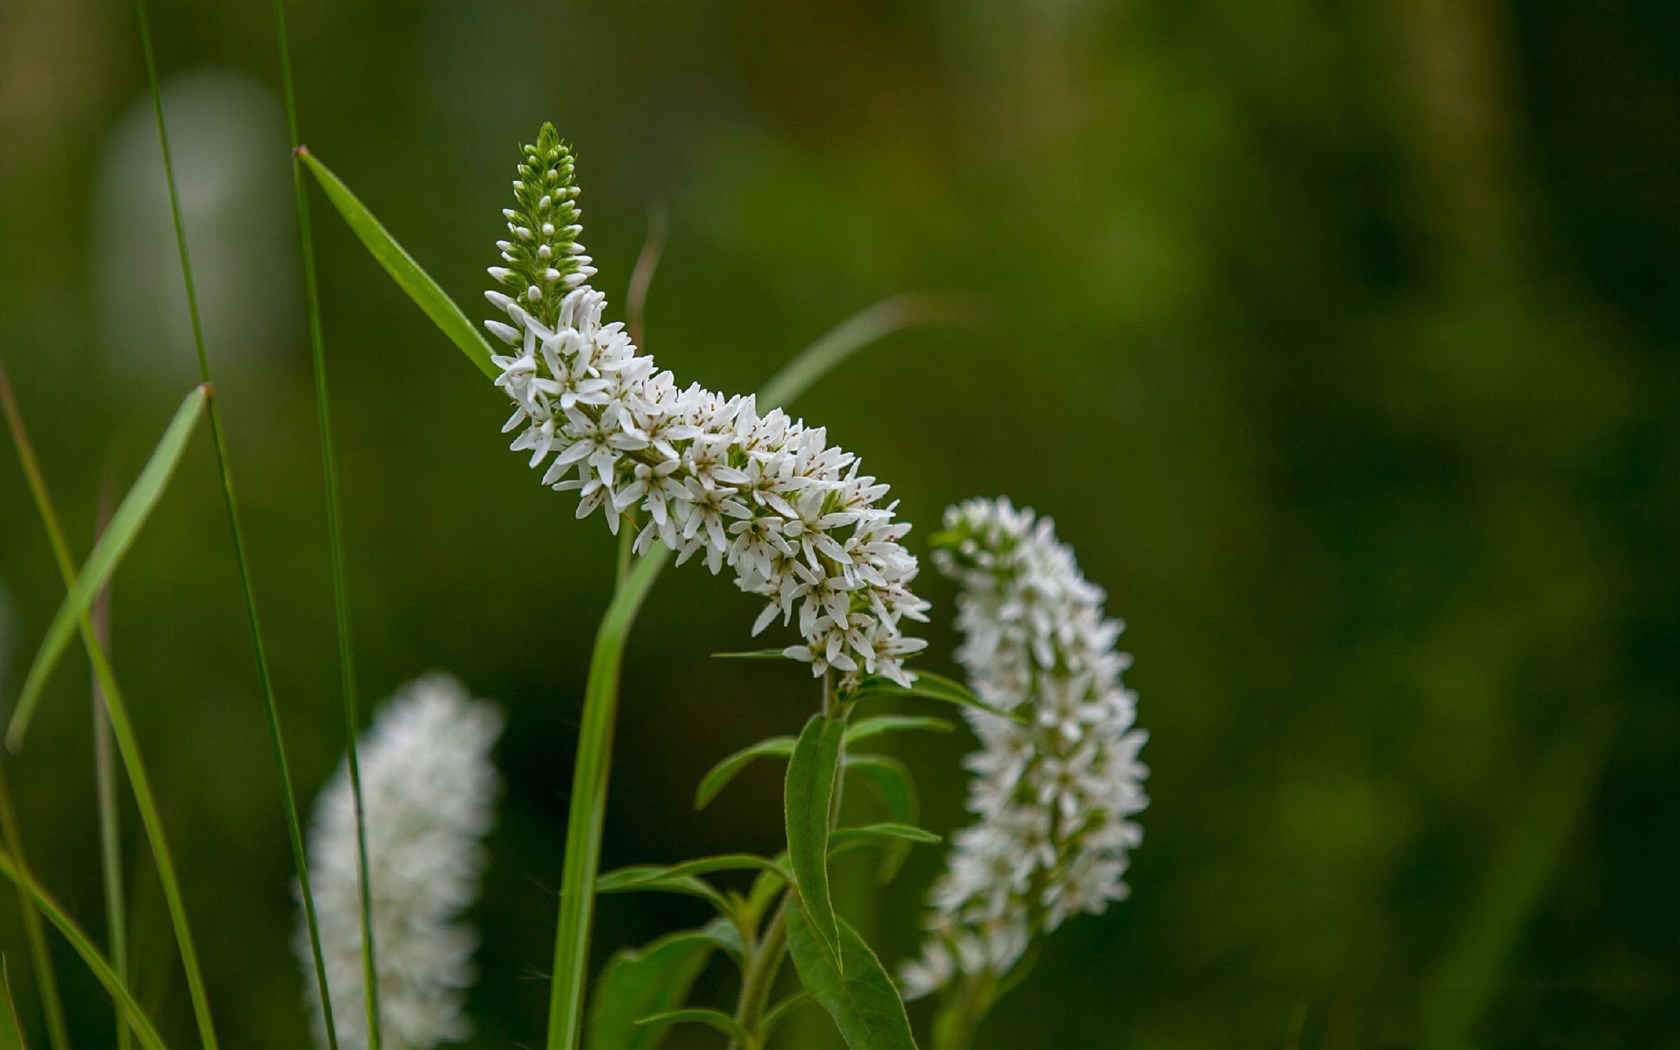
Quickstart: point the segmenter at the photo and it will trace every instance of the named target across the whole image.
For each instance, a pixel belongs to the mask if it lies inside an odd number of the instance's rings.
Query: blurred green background
[[[682,379],[746,391],[846,314],[898,291],[966,292],[983,311],[975,328],[917,328],[870,348],[794,406],[893,485],[923,541],[947,502],[1001,492],[1052,515],[1128,629],[1153,775],[1130,902],[1071,924],[982,1032],[983,1047],[1680,1047],[1676,546],[1680,460],[1680,5],[1430,0],[1360,4],[930,0],[909,4],[301,2],[289,5],[304,137],[474,317],[518,144],[549,118],[578,146],[588,242],[616,312],[653,208],[669,214],[669,237],[647,310],[647,346]],[[485,897],[473,1047],[540,1043],[570,767],[589,640],[610,588],[612,540],[502,448],[503,400],[393,287],[317,195],[314,215],[345,500],[357,653],[366,706],[425,669],[447,668],[510,712],[499,760],[507,781]],[[0,12],[0,347],[76,544],[89,543],[101,490],[126,487],[195,374],[132,11],[109,0],[10,0]],[[322,492],[271,12],[265,4],[159,0],[153,26],[218,383],[299,791],[311,797],[342,753]],[[224,1040],[236,1048],[307,1046],[284,827],[208,442],[202,438],[114,583],[114,653],[166,811]],[[696,817],[688,802],[699,774],[729,750],[799,724],[815,700],[799,672],[706,658],[743,644],[757,604],[692,565],[663,578],[636,631],[625,676],[605,864],[775,846],[779,775],[766,764]],[[33,863],[81,921],[103,934],[86,678],[79,656],[59,672],[23,755],[6,757]],[[11,451],[0,465],[0,580],[10,597],[0,650],[0,697],[8,706],[62,590]],[[132,808],[125,814],[139,992],[177,1045],[192,1045],[192,1017]],[[925,849],[886,893],[859,882],[843,903],[892,963],[912,951],[920,899],[942,858]],[[962,822],[961,734],[899,745],[921,777],[930,827]],[[645,897],[603,901],[596,956],[703,917],[694,901]],[[78,1046],[110,1045],[109,1004],[61,942],[56,952]],[[0,936],[35,1043],[41,1040],[14,896],[0,892]],[[950,670],[949,586],[929,570],[931,669]],[[834,1045],[818,1016],[786,1045]],[[711,1033],[677,1030],[669,1046],[713,1046]],[[734,994],[720,968],[700,992]]]

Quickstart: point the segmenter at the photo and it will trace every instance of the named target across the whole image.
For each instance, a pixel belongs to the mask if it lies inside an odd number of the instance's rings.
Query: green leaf
[[[768,858],[749,854],[726,854],[692,860],[668,867],[641,865],[616,870],[600,877],[596,884],[599,893],[634,889],[647,882],[675,879],[727,870],[752,870],[769,871],[786,877],[785,867]]]
[[[873,737],[889,733],[915,730],[947,733],[954,730],[955,725],[948,720],[929,716],[883,715],[860,720],[849,727],[845,739],[848,747]]]
[[[901,999],[878,958],[851,926],[842,920],[839,925],[842,948],[849,965],[845,973],[840,972],[808,922],[797,909],[789,909],[786,920],[790,953],[802,983],[832,1016],[850,1050],[913,1050],[916,1046]]]
[[[747,895],[741,910],[743,921],[750,927],[755,928],[772,902],[775,895],[787,881],[786,853],[778,855],[777,862],[783,866],[774,871],[768,870],[761,872],[755,880]]]
[[[845,722],[814,714],[801,732],[788,765],[785,787],[785,820],[790,867],[800,903],[821,941],[833,952],[839,952],[838,930],[830,890],[827,866],[831,807],[837,768],[842,751]]]
[[[200,385],[185,398],[142,471],[97,542],[51,624],[27,675],[6,735],[7,745],[14,751],[19,748],[46,680],[79,624],[134,541],[167,486],[210,396],[209,385]]]
[[[785,660],[792,661],[792,658],[785,655],[784,649],[778,648],[763,649],[742,651],[717,652],[710,654],[713,659],[754,660]]]
[[[4,956],[0,956],[0,983],[3,987],[5,1002],[0,1005],[0,1050],[26,1050],[21,1031],[21,1026],[16,1011],[10,984],[9,971]]]
[[[881,300],[847,319],[801,353],[763,387],[759,396],[759,404],[766,406],[781,405],[796,396],[860,348],[885,336],[915,324],[936,323],[973,323],[978,315],[968,304],[952,299],[925,295],[905,294]]]
[[[746,1044],[751,1038],[744,1028],[730,1015],[714,1009],[688,1008],[667,1011],[640,1019],[635,1023],[646,1026],[657,1025],[663,1027],[676,1023],[698,1023],[707,1025],[728,1036],[739,1044]]]
[[[655,1050],[668,1026],[641,1024],[641,1018],[680,1007],[713,950],[721,945],[707,929],[671,934],[639,949],[622,949],[613,955],[594,985],[584,1043],[589,1050]]]
[[[479,330],[337,176],[304,147],[299,146],[298,156],[313,174],[329,200],[363,244],[400,287],[440,330],[489,378],[496,379],[501,371],[490,361],[491,347]]]
[[[696,790],[695,808],[700,809],[708,805],[737,774],[755,759],[761,757],[786,757],[792,755],[795,742],[794,738],[786,736],[777,736],[760,741],[726,757],[705,774]]]
[[[616,716],[618,683],[628,634],[640,607],[671,553],[657,544],[620,581],[597,630],[588,673],[568,818],[550,994],[548,1050],[571,1050],[577,1046],[582,1020],[584,983],[605,815],[612,740]],[[699,880],[693,879],[675,892],[697,893],[727,914],[729,903]]]
[[[936,844],[942,841],[939,835],[912,825],[889,822],[836,829],[830,836],[831,850],[851,844],[884,840],[899,840],[924,844]]]
[[[1030,716],[1024,705],[1012,711],[1005,711],[986,704],[965,687],[953,680],[928,672],[913,672],[913,686],[906,688],[876,675],[867,677],[843,698],[849,701],[888,697],[930,699],[975,709],[1022,724],[1027,724]]]
[[[919,819],[919,797],[911,771],[902,762],[888,756],[867,754],[853,755],[847,754],[845,767],[848,776],[855,775],[865,780],[880,797],[893,821],[913,826]],[[883,883],[889,881],[898,873],[913,844],[907,841],[890,842],[883,853],[878,876]]]
[[[664,892],[694,896],[709,901],[723,914],[729,914],[731,906],[728,900],[710,885],[691,875],[665,877],[665,867],[656,865],[640,865],[618,869],[598,879],[595,884],[595,894],[625,892]]]
[[[813,999],[809,991],[802,990],[787,997],[768,1010],[764,1016],[760,1028],[766,1039],[786,1016],[793,1009]]]

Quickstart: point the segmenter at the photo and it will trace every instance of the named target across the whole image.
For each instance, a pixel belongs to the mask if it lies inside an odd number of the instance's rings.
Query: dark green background
[[[683,380],[746,391],[833,323],[881,296],[916,289],[967,293],[977,324],[902,333],[861,355],[794,406],[893,485],[923,541],[949,501],[1001,492],[1050,514],[1129,627],[1154,799],[1124,905],[1069,925],[981,1034],[986,1048],[1407,1047],[1434,1040],[1467,1013],[1473,1045],[1516,1048],[1680,1046],[1680,905],[1675,809],[1680,300],[1680,7],[1668,3],[1453,2],[747,4],[307,3],[290,8],[304,136],[474,317],[518,144],[549,118],[578,146],[587,239],[616,312],[652,207],[665,208],[671,231],[647,311],[648,347]],[[447,668],[508,708],[504,795],[485,900],[475,1047],[540,1044],[570,764],[589,639],[610,587],[612,540],[502,448],[503,400],[389,283],[317,195],[316,232],[346,512],[359,679],[370,703],[427,668]],[[131,11],[103,0],[15,0],[0,11],[0,345],[77,545],[89,542],[102,480],[125,487],[192,377]],[[152,17],[164,77],[215,67],[247,78],[246,172],[219,138],[180,127],[178,162],[211,186],[193,220],[219,386],[299,789],[312,795],[342,751],[320,474],[268,5],[161,0]],[[291,937],[290,859],[210,452],[203,438],[115,581],[114,655],[162,798],[226,1045],[242,1049],[307,1045]],[[604,862],[610,865],[777,844],[778,778],[766,765],[695,817],[688,802],[699,773],[728,750],[800,724],[815,698],[797,672],[706,659],[743,644],[757,604],[691,564],[664,577],[637,627],[625,676]],[[77,657],[59,673],[12,778],[34,863],[82,922],[102,933],[85,673]],[[0,578],[12,594],[8,701],[62,591],[11,454],[0,471]],[[177,1047],[194,1043],[160,897],[128,812],[138,990]],[[923,851],[885,895],[859,884],[844,904],[891,961],[906,955],[938,851]],[[960,738],[905,739],[935,829],[961,821]],[[690,901],[647,897],[603,903],[596,954],[702,917]],[[60,944],[77,1046],[109,1045],[107,1003]],[[0,893],[0,935],[36,1045],[42,1046],[14,900]],[[950,670],[950,588],[929,570],[931,669]],[[255,279],[231,289],[217,251],[252,254]],[[670,1046],[710,1046],[711,1033],[678,1031]],[[733,996],[721,970],[701,992]],[[815,1024],[789,1045],[826,1045]]]

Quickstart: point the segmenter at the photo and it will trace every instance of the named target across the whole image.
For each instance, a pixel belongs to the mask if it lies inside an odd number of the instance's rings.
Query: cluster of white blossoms
[[[504,725],[500,712],[487,702],[473,700],[455,679],[434,673],[412,682],[386,704],[358,745],[366,832],[381,1023],[386,1045],[423,1050],[470,1035],[463,1009],[465,992],[472,982],[476,932],[460,916],[475,901],[487,857],[481,840],[493,822],[493,802],[499,781],[489,754]],[[364,990],[356,823],[347,766],[343,762],[318,799],[309,838],[310,872],[339,1046],[359,1050],[369,1045]],[[295,946],[301,960],[315,1019],[318,1045],[326,1046],[307,928],[300,921]]]
[[[938,568],[960,583],[957,624],[964,637],[956,655],[978,697],[996,709],[1027,715],[1020,721],[972,709],[964,711],[984,747],[964,761],[973,774],[968,807],[980,820],[955,836],[948,867],[930,891],[929,939],[920,958],[901,967],[900,978],[906,998],[929,994],[959,977],[1001,977],[1016,963],[1034,936],[1054,929],[1073,913],[1104,911],[1109,901],[1125,898],[1127,853],[1141,841],[1141,828],[1129,819],[1148,804],[1141,782],[1148,774],[1137,755],[1148,734],[1134,726],[1136,695],[1120,681],[1130,657],[1113,649],[1124,625],[1103,615],[1103,591],[1080,574],[1071,549],[1055,540],[1052,521],[1002,500],[973,500],[948,509],[933,557]]]
[[[507,319],[485,321],[488,330],[511,349],[492,358],[515,409],[503,432],[519,430],[511,448],[528,452],[545,485],[578,493],[577,518],[601,508],[614,535],[627,515],[644,515],[633,549],[640,554],[656,539],[677,553],[679,563],[699,554],[714,575],[728,565],[741,589],[768,600],[753,629],[756,635],[779,617],[785,626],[796,618],[802,644],[786,647],[785,655],[809,663],[817,676],[834,667],[846,683],[874,673],[909,686],[902,660],[926,644],[901,633],[904,619],[924,621],[927,604],[910,591],[919,563],[899,542],[911,526],[894,518],[896,501],[882,504],[889,487],[863,472],[857,457],[827,443],[826,430],[788,417],[779,407],[762,413],[752,396],[727,396],[693,385],[683,387],[634,346],[621,323],[602,324],[605,297],[587,283],[595,271],[581,245],[572,156],[548,124],[535,145],[526,145],[514,187],[517,207],[503,210],[510,238],[497,242],[504,265],[488,269],[499,287],[485,296]]]

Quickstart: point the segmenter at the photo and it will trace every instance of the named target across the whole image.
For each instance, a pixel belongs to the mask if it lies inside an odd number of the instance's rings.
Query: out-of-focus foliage
[[[1680,1028],[1680,847],[1674,834],[1680,477],[1680,10],[1667,3],[1181,4],[1154,0],[828,4],[306,3],[290,7],[304,137],[470,313],[484,278],[515,146],[549,118],[577,145],[589,246],[617,304],[654,206],[667,208],[671,231],[646,314],[648,345],[685,380],[750,390],[803,344],[869,300],[904,290],[966,291],[984,310],[978,330],[917,329],[861,355],[796,406],[893,484],[923,538],[953,499],[1001,492],[1050,514],[1129,628],[1153,800],[1127,903],[1067,926],[982,1032],[982,1046],[1410,1046],[1469,1011],[1472,1041],[1490,1047],[1665,1045]],[[442,666],[508,707],[504,796],[484,904],[475,1047],[537,1043],[542,1027],[570,759],[590,633],[611,586],[612,544],[502,450],[503,401],[404,298],[327,208],[315,209],[363,695]],[[143,127],[144,78],[129,8],[112,0],[21,0],[0,12],[0,346],[57,497],[85,552],[102,486],[125,487],[195,374],[169,255],[162,180]],[[342,752],[318,455],[268,5],[162,1],[152,12],[223,409],[299,787],[313,793]],[[200,444],[114,581],[113,651],[164,806],[224,1036],[243,1048],[305,1046],[308,1026],[291,954],[288,851],[210,453]],[[696,780],[728,751],[800,725],[816,704],[808,678],[777,665],[708,661],[707,652],[742,648],[757,605],[701,571],[671,571],[642,615],[626,672],[604,867],[776,845],[780,767],[753,765],[700,816],[690,813]],[[11,777],[39,876],[97,936],[101,915],[86,674],[68,663],[53,683]],[[26,662],[62,594],[19,472],[0,465],[0,574],[15,610],[0,668]],[[181,1044],[192,1030],[163,906],[128,811],[136,991]],[[923,846],[884,893],[866,856],[835,903],[891,965],[915,946],[914,914],[940,852]],[[924,787],[923,825],[942,831],[961,821],[963,734],[893,741]],[[595,957],[704,920],[700,902],[635,894],[602,899]],[[108,1042],[110,1009],[62,944],[56,950],[79,1046]],[[0,929],[27,1035],[41,1042],[15,904],[5,896]],[[928,668],[950,672],[949,590],[924,573],[936,610]],[[821,1011],[802,1010],[789,1045],[826,1046]],[[682,1026],[668,1046],[706,1046],[717,1036]],[[697,992],[733,994],[715,962]]]

